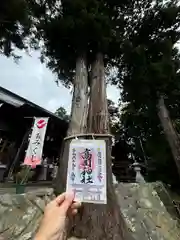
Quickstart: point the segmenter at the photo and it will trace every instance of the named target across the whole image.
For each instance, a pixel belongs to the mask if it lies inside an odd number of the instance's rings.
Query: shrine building
[[[17,171],[20,165],[23,161],[25,156],[25,152],[27,148],[29,139],[32,129],[34,117],[49,117],[49,119],[46,133],[43,151],[43,158],[48,159],[48,164],[55,164],[59,156],[62,142],[64,137],[65,137],[68,126],[68,123],[54,114],[39,106],[23,98],[4,88],[0,87],[0,181],[3,182],[11,179],[13,174]],[[34,180],[38,180],[38,173],[36,177]],[[47,179],[51,177],[48,175]]]

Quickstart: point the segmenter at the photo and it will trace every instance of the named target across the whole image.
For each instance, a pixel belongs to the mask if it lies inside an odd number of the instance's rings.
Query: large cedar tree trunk
[[[97,57],[96,61],[92,64],[92,69],[90,87],[90,99],[89,103],[88,122],[88,131],[91,133],[109,133],[110,130],[109,125],[109,117],[106,92],[106,87],[105,76],[103,58],[101,54],[98,54]]]
[[[87,123],[87,119],[88,99],[88,85],[87,70],[86,61],[84,56],[77,58],[76,65],[76,74],[75,79],[73,84],[74,88],[73,96],[72,100],[71,117],[70,124],[69,126],[67,136],[75,134],[83,133],[86,131]]]
[[[173,126],[172,123],[171,119],[170,119],[168,111],[165,105],[163,97],[160,97],[158,104],[158,115],[162,126],[166,137],[169,144],[175,161],[178,170],[179,178],[180,176],[180,140],[176,132],[176,131]]]
[[[87,72],[86,59],[84,55],[83,55],[77,59],[76,64],[76,73],[75,78],[73,83],[74,89],[72,101],[71,116],[71,118],[67,134],[67,136],[86,132],[87,124],[87,119],[88,97],[88,83]],[[65,191],[66,183],[67,169],[68,163],[69,145],[72,139],[70,139],[65,141],[62,145],[61,152],[60,161],[58,173],[55,183],[55,188],[57,193],[59,193]]]
[[[107,137],[100,137],[97,139],[103,139],[106,141],[107,173],[107,196],[108,200],[106,205],[100,204],[94,204],[84,203],[82,209],[80,213],[76,218],[76,220],[72,229],[71,234],[77,237],[89,240],[127,240],[132,239],[129,235],[129,233],[119,207],[112,182],[111,157],[111,140]],[[104,67],[103,58],[102,54],[98,54],[97,58],[92,67],[91,86],[89,109],[88,132],[91,133],[100,133],[109,134],[109,128],[107,103],[106,92],[106,88]]]

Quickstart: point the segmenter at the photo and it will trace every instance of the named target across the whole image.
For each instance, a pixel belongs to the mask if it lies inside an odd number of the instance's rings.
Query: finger
[[[77,209],[73,209],[71,213],[72,215],[76,215],[78,212],[78,210]]]
[[[71,209],[76,209],[80,208],[82,204],[80,203],[82,202],[73,202],[72,206],[71,204]]]
[[[61,194],[55,198],[52,202],[52,203],[60,205],[65,199],[66,195],[67,194],[63,193]]]
[[[74,193],[73,192],[71,193],[67,193],[65,194],[65,198],[62,204],[61,203],[61,208],[62,214],[66,214],[67,212],[67,211],[72,204],[74,199]]]
[[[67,215],[71,218],[71,217],[76,215],[78,213],[78,209],[70,209],[67,211]]]

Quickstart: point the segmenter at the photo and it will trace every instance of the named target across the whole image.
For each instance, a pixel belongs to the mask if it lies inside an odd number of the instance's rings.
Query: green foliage
[[[126,107],[122,110],[121,119],[121,128],[119,131],[124,137],[126,142],[130,147],[130,151],[138,161],[145,162],[147,169],[147,180],[161,180],[172,185],[176,185],[179,180],[175,164],[171,154],[171,151],[161,128],[157,113],[157,109],[156,105],[160,95],[163,95],[166,99],[166,105],[170,112],[172,119],[175,125],[180,117],[178,108],[180,99],[179,76],[180,63],[179,52],[173,45],[179,40],[180,34],[179,30],[180,22],[180,9],[174,0],[166,3],[163,1],[152,1],[140,2],[139,7],[136,3],[128,13],[127,22],[131,23],[132,29],[127,23],[126,33],[126,37],[122,46],[122,56],[118,59],[117,64],[119,68],[119,74],[116,79],[113,79],[113,83],[116,84],[122,88],[122,100],[127,103]]]
[[[172,184],[173,186],[177,186],[179,180],[175,163],[174,162],[169,145],[167,142],[163,132],[161,128],[157,114],[153,113],[149,114],[148,109],[138,113],[132,105],[128,104],[124,109],[121,116],[121,129],[119,130],[119,134],[124,137],[126,144],[129,146],[128,151],[134,156],[136,160],[146,165],[146,169],[147,175],[145,176],[148,181],[153,181],[160,180],[168,184]]]
[[[45,16],[41,20],[37,27],[40,29],[39,33],[44,42],[44,48],[42,52],[42,59],[48,59],[48,67],[59,76],[59,79],[67,86],[73,79],[77,57],[83,55],[87,60],[88,69],[95,56],[99,51],[104,54],[106,62],[119,55],[121,38],[124,33],[124,25],[125,21],[123,17],[124,6],[126,6],[130,1],[122,1],[119,3],[115,1],[112,2],[108,0],[62,0],[58,6],[59,1],[54,0],[54,6],[58,5],[55,11],[48,7],[49,1],[47,1],[47,8]],[[116,28],[118,25],[118,39],[116,36]]]
[[[5,55],[8,56],[12,55],[16,56],[13,53],[14,48],[16,47],[20,49],[24,49],[27,48],[27,36],[30,35],[31,31],[31,23],[32,25],[31,12],[29,7],[28,1],[24,0],[1,0],[0,7],[0,52]]]
[[[115,105],[115,104],[112,100],[108,99],[107,98],[108,108],[109,118],[110,128],[111,134],[113,134],[116,138],[116,135],[118,131],[120,126],[119,125],[119,120],[120,116],[119,107]]]
[[[20,170],[20,171],[16,173],[15,178],[15,180],[17,184],[26,184],[30,178],[31,179],[33,177],[34,173],[31,168],[30,166],[23,165]]]
[[[55,113],[55,114],[63,120],[68,121],[69,121],[69,115],[68,115],[66,110],[62,107],[61,107],[57,109]]]

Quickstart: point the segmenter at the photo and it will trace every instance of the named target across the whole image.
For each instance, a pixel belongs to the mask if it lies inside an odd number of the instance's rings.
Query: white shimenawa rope
[[[78,137],[83,137],[87,136],[92,137],[93,140],[95,140],[95,137],[106,137],[113,138],[113,135],[109,134],[103,134],[89,133],[83,133],[79,134],[76,134],[68,136],[64,138],[65,141],[71,139],[75,139],[73,138],[78,139]]]

